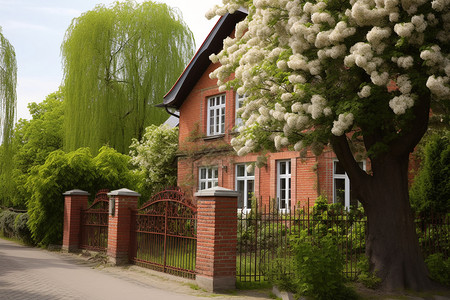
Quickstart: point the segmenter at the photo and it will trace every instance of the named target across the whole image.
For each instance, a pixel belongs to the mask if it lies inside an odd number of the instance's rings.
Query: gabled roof
[[[220,18],[195,55],[170,91],[164,96],[164,100],[162,104],[157,106],[164,106],[179,109],[187,96],[211,63],[209,56],[213,53],[217,54],[223,47],[223,40],[233,32],[236,24],[245,18],[247,14],[239,9],[233,14],[228,13]]]

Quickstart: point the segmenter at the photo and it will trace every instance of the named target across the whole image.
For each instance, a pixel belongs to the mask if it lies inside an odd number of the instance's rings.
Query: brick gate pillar
[[[85,191],[74,189],[64,193],[64,214],[63,237],[62,251],[72,252],[77,251],[79,247],[81,231],[81,210],[87,208],[88,200],[89,193]]]
[[[111,263],[115,265],[127,264],[130,260],[128,255],[130,247],[130,241],[131,219],[132,210],[137,210],[138,198],[142,195],[128,189],[121,189],[119,190],[111,191],[108,195],[110,198],[110,209],[108,231],[108,243],[107,254]]]
[[[197,243],[196,266],[196,281],[199,286],[209,291],[213,291],[235,289],[236,279],[236,257],[237,235],[237,202],[238,192],[219,187],[203,190],[196,193],[197,203]]]

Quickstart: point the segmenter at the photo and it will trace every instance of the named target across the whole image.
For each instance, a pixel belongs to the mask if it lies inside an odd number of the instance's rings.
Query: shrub
[[[0,230],[2,234],[6,237],[10,238],[14,237],[14,225],[15,219],[18,214],[14,212],[7,210],[6,210],[0,213]]]
[[[107,147],[102,147],[97,156],[93,158],[89,148],[81,148],[75,151],[67,153],[60,150],[50,153],[44,164],[33,168],[27,182],[27,188],[32,196],[28,203],[29,218],[28,223],[34,241],[43,246],[51,244],[61,244],[63,227],[63,193],[74,188],[85,190],[94,195],[99,188],[117,189],[119,184],[133,189],[133,175],[128,168],[129,157]]]
[[[410,196],[411,204],[415,211],[421,215],[426,216],[437,213],[445,214],[450,211],[450,132],[439,132],[429,136],[423,149],[421,155],[422,160],[420,169],[410,190]]]
[[[444,259],[443,255],[444,254],[440,253],[429,255],[425,261],[426,264],[430,273],[430,277],[434,280],[446,286],[450,286],[450,258]]]
[[[331,234],[311,236],[306,231],[302,231],[300,235],[294,243],[295,265],[294,284],[296,288],[296,292],[301,295],[311,296],[317,299],[356,299],[356,293],[348,287],[344,285],[345,279],[343,274],[344,260],[336,245],[336,240]]]
[[[178,127],[172,128],[164,124],[159,126],[151,125],[147,127],[141,140],[133,139],[130,147],[131,163],[138,168],[137,173],[143,177],[140,188],[144,193],[142,198],[146,198],[163,189],[169,186],[175,186],[177,182],[177,169],[176,156],[178,149]]]
[[[237,234],[238,249],[241,253],[255,250],[259,246],[262,251],[270,251],[273,249],[277,249],[284,239],[287,239],[289,230],[285,224],[267,222],[262,220],[260,214],[255,212],[256,208],[246,215],[239,215]],[[281,215],[274,214],[272,217],[278,219],[282,219]],[[251,207],[257,207],[255,200]]]
[[[21,213],[16,216],[14,223],[14,233],[15,237],[19,239],[25,243],[26,244],[33,244],[33,240],[31,235],[31,231],[29,229],[27,224],[29,217],[28,213]]]
[[[374,274],[374,273],[370,272],[370,266],[369,259],[364,255],[358,262],[357,266],[359,271],[358,277],[358,281],[362,283],[365,287],[372,289],[375,289],[379,287],[381,283],[381,279]]]
[[[296,293],[297,288],[291,274],[288,274],[286,271],[287,265],[286,267],[286,262],[284,259],[276,258],[269,263],[264,266],[265,270],[265,275],[267,276],[268,280],[272,285],[277,286],[281,290]]]
[[[419,239],[419,243],[421,247],[422,252],[425,257],[429,255],[437,252],[448,253],[450,250],[450,235],[448,231],[448,227],[446,227],[445,222],[448,222],[449,216],[434,216],[430,219],[426,218],[422,218],[421,220],[416,222],[416,232]]]
[[[346,238],[347,238],[349,245],[354,252],[357,253],[364,253],[365,251],[365,239],[366,227],[366,223],[362,221],[359,221],[352,224]]]

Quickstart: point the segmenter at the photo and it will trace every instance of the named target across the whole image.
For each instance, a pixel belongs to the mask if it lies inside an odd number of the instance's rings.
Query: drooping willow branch
[[[167,114],[161,109],[153,107],[162,101],[163,96],[177,79],[193,54],[194,46],[193,35],[181,18],[178,12],[164,4],[149,2],[138,4],[132,1],[122,3],[118,2],[108,8],[101,5],[73,20],[67,31],[61,48],[63,60],[66,110],[65,115],[65,149],[69,151],[81,147],[88,146],[95,150],[106,144],[115,148],[122,153],[127,153],[131,138],[140,139],[146,127],[152,124],[159,124],[167,118]]]
[[[15,52],[13,47],[3,35],[0,26],[0,185],[2,193],[6,194],[11,190],[12,186],[11,174],[13,167],[12,161],[13,151],[11,145],[11,139],[13,135],[13,130],[16,117],[16,107],[17,99],[16,95],[17,73],[17,66]]]
[[[3,35],[0,26],[0,143],[5,144],[9,144],[10,138],[12,134],[16,113],[16,101],[17,67],[15,53],[13,46],[9,42]]]

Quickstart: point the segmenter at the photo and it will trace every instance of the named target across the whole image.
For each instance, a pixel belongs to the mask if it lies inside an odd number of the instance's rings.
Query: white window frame
[[[199,175],[198,180],[199,184],[198,186],[198,190],[201,190],[210,188],[218,186],[218,167],[216,166],[210,166],[208,167],[200,167],[199,170]],[[202,186],[202,183],[204,183],[204,186]]]
[[[235,190],[238,191],[238,185],[240,181],[244,182],[244,191],[241,191],[241,195],[238,198],[243,197],[243,204],[242,208],[238,208],[238,212],[245,213],[249,213],[251,210],[251,200],[253,199],[249,199],[249,195],[248,186],[250,181],[253,181],[253,194],[255,191],[255,174],[249,174],[247,171],[247,167],[250,165],[246,163],[242,163],[244,164],[236,164],[235,167]],[[240,167],[244,167],[244,174],[243,176],[239,176],[238,169]],[[249,206],[250,203],[250,208]]]
[[[226,94],[221,94],[207,98],[207,136],[211,136],[224,134],[225,132],[226,97]]]
[[[277,204],[278,208],[281,213],[288,213],[290,210],[291,202],[292,188],[291,183],[292,185],[291,173],[292,175],[292,165],[291,160],[278,160],[277,163]],[[282,183],[284,183],[286,195],[285,199],[282,199],[282,193],[283,191],[281,187]],[[286,163],[285,173],[281,173],[281,165]],[[282,202],[285,202],[284,209],[282,204]]]
[[[243,125],[243,120],[238,115],[238,110],[242,107],[244,102],[246,98],[246,95],[239,95],[237,92],[235,95],[235,104],[236,102],[235,109],[235,125],[236,131],[239,126]]]
[[[345,188],[344,193],[344,208],[346,209],[350,209],[350,205],[351,199],[350,200],[351,189],[351,185],[350,180],[346,172],[343,173],[345,174],[336,174],[336,166],[339,161],[337,160],[333,160],[333,203],[340,203],[337,201],[336,180],[337,179],[343,179],[345,183],[344,184]],[[362,163],[362,169],[366,171],[366,161],[362,161],[357,163]]]

